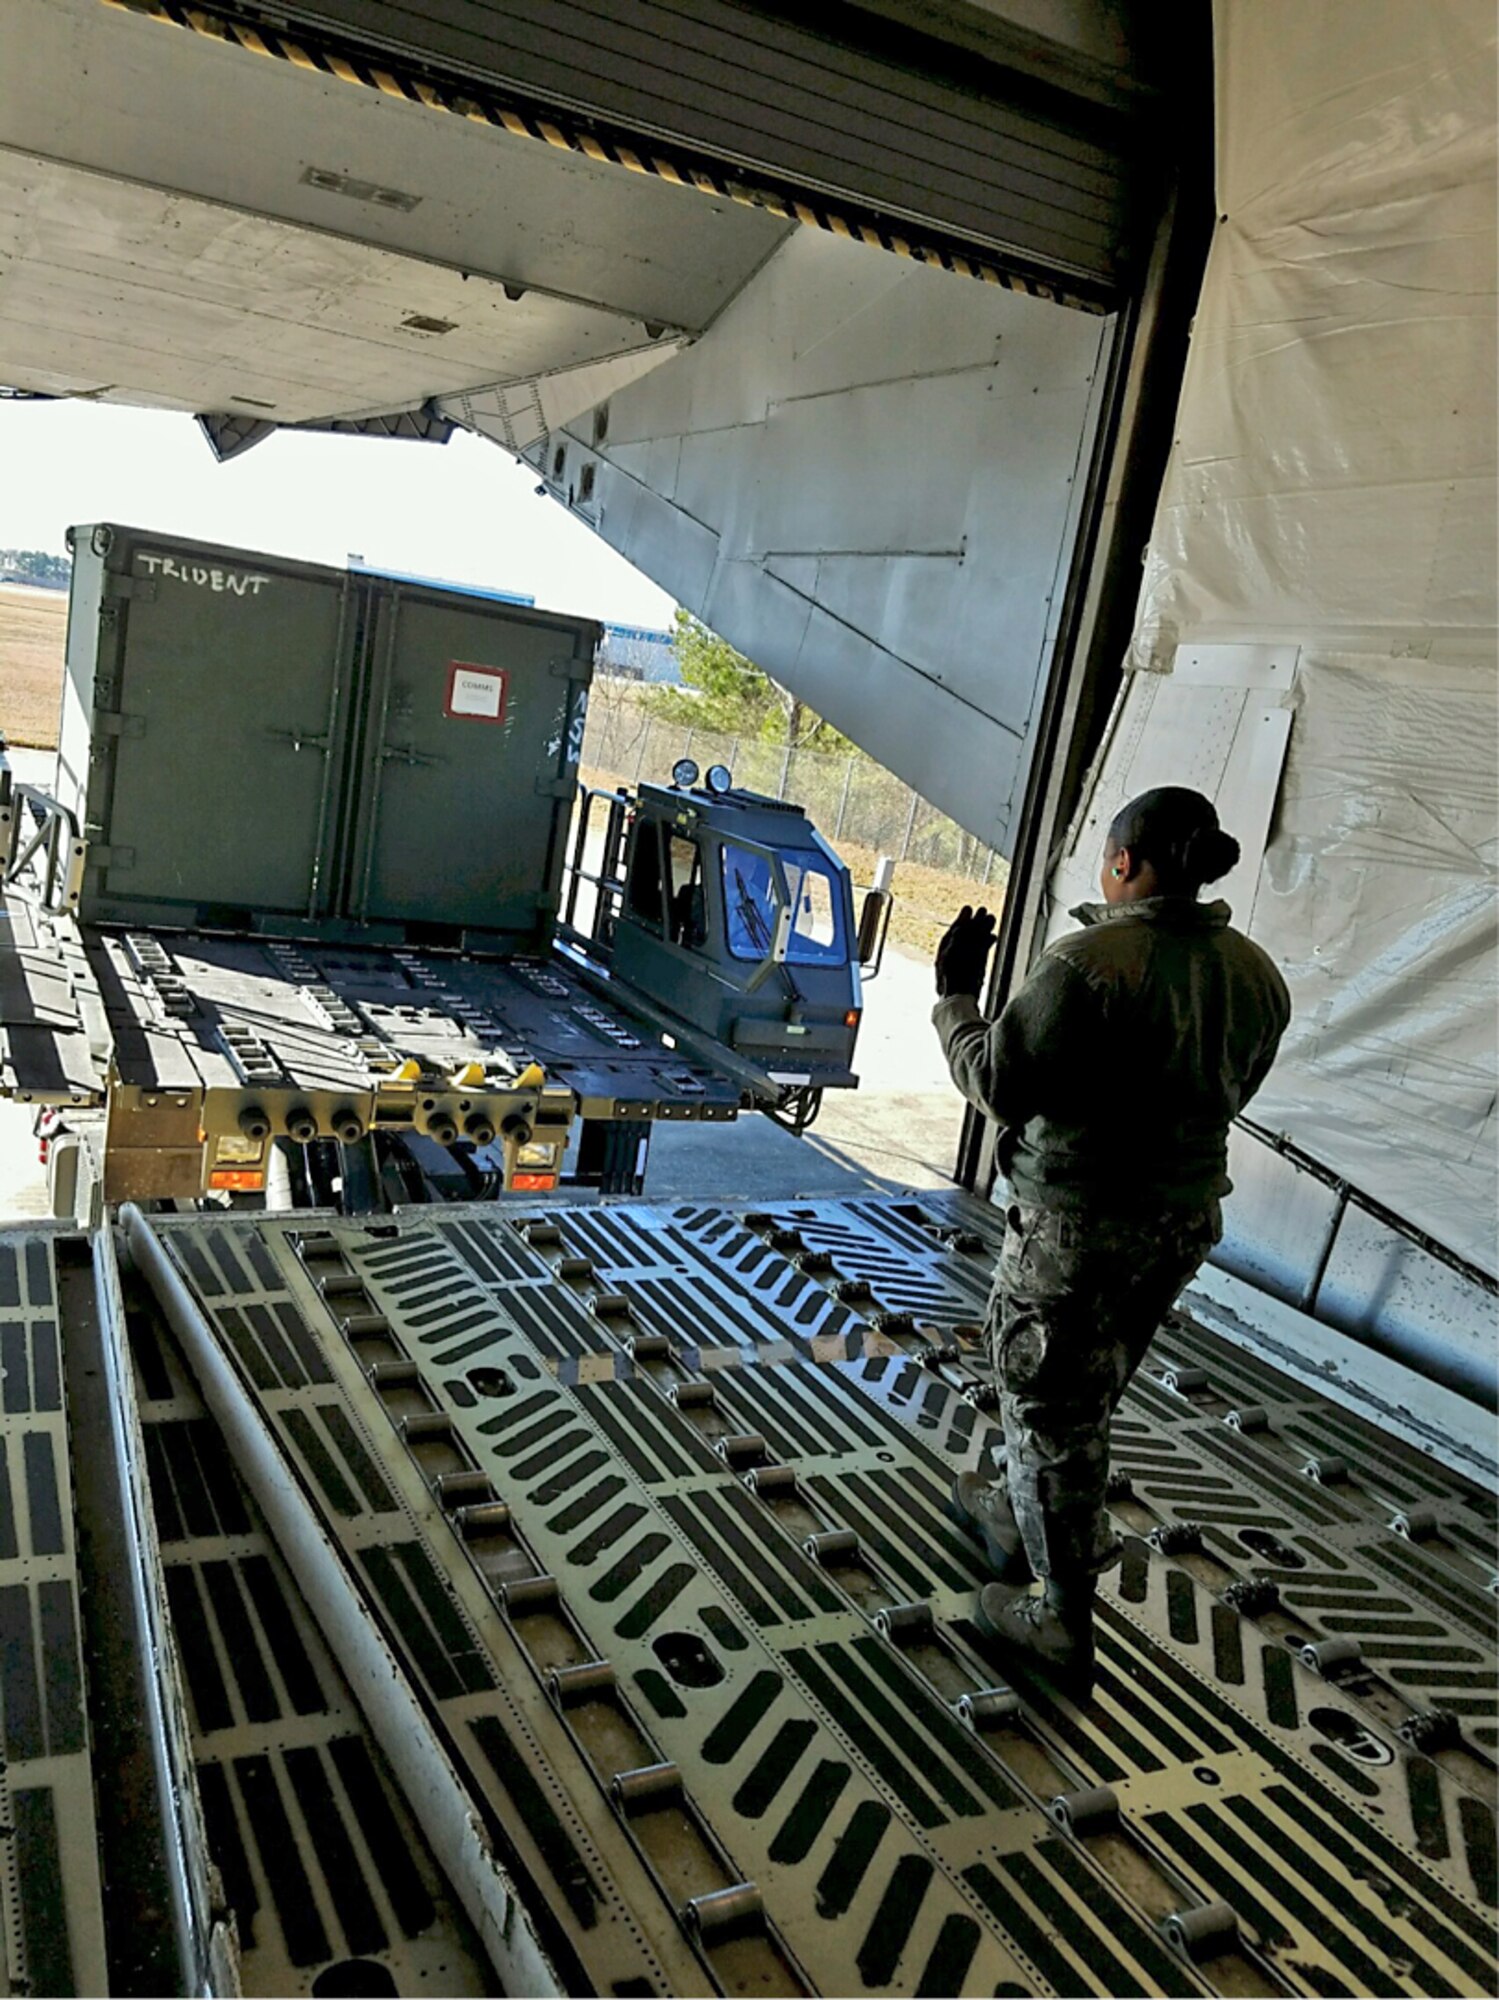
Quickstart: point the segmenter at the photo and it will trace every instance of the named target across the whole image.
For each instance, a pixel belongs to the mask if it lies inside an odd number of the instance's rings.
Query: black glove
[[[994,943],[996,919],[983,906],[976,912],[966,904],[938,944],[935,961],[936,986],[940,999],[965,994],[977,998],[982,988],[988,955]]]

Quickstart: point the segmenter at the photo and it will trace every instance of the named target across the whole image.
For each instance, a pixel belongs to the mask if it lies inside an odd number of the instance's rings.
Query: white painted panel
[[[1033,715],[1049,665],[1053,607],[1066,576],[1078,478],[1086,461],[1108,324],[1022,296],[875,255],[859,245],[805,231],[782,247],[701,341],[610,400],[599,530],[633,562],[985,842],[1008,845]],[[624,512],[611,497],[625,484],[653,491]],[[716,545],[716,570],[701,590],[702,550]],[[573,433],[591,444],[587,419]]]
[[[692,520],[710,526],[728,556],[739,556],[751,539],[751,520],[763,464],[764,428],[755,426],[688,434],[673,441],[677,464],[671,499]]]
[[[792,585],[782,585],[751,564],[729,562],[718,565],[704,614],[715,627],[738,628],[754,620],[764,658],[784,662],[789,673],[801,657],[815,601],[809,593]]]
[[[855,728],[869,753],[905,778],[921,795],[940,804],[955,796],[963,798],[969,816],[964,822],[986,845],[1002,846],[1009,823],[1008,810],[1021,778],[1024,741],[981,712],[950,698],[912,674],[910,667],[856,635],[819,608],[812,611],[801,651],[788,679],[812,706],[846,732]]]
[[[0,380],[58,394],[107,387],[112,399],[189,411],[231,410],[249,403],[255,413],[289,422],[414,406],[431,396],[588,364],[628,351],[656,352],[639,325],[610,312],[532,293],[515,300],[497,283],[351,241],[0,149]],[[447,331],[433,332],[408,325],[413,316],[438,321]]]
[[[954,390],[962,377],[944,376],[903,381],[883,390],[856,388],[842,394],[776,402],[763,424],[747,555],[847,551],[880,555],[912,548],[960,551],[968,510],[974,398]]]
[[[1212,896],[1228,901],[1238,927],[1247,934],[1253,933],[1255,912],[1269,832],[1279,794],[1293,718],[1290,708],[1269,705],[1250,696],[1246,701],[1228,764],[1214,799],[1221,822],[1241,844],[1241,858],[1237,866],[1209,890]]]
[[[996,316],[984,287],[972,287],[972,298],[952,297],[937,307],[930,285],[909,283],[911,266],[878,262],[866,270],[850,257],[827,269],[816,287],[765,293],[767,322],[788,343],[791,361],[788,391],[798,399],[839,392],[851,386],[875,386],[892,381],[892,356],[903,356],[902,371],[914,368],[929,376],[990,367],[1003,359],[1006,379],[1042,391],[1066,387],[1075,379],[1077,357],[1094,343],[1051,333],[1053,313]]]
[[[439,412],[518,453],[607,398],[612,393],[653,370],[680,350],[678,342],[652,342],[638,350],[597,362],[581,363],[435,400]]]
[[[1286,690],[1292,685],[1299,651],[1298,647],[1243,644],[1185,644],[1177,647],[1171,673],[1178,683]]]
[[[598,531],[642,571],[659,580],[668,573],[672,580],[668,585],[685,604],[703,604],[709,596],[718,559],[718,539],[711,529],[695,521],[643,485],[619,480],[601,459]],[[626,488],[625,502],[621,505],[620,485]]]
[[[571,368],[553,368],[547,372],[435,399],[439,412],[518,453],[601,402],[680,352],[677,340],[655,340],[631,354],[620,354],[601,362],[580,362]]]
[[[793,225],[753,209],[391,98],[191,33],[173,33],[95,0],[4,0],[0,14],[0,144],[188,194],[478,275],[552,291],[632,319],[697,330],[707,325]],[[390,208],[309,186],[301,176],[310,165],[398,191],[415,205]]]
[[[1230,903],[1238,928],[1250,931],[1265,849],[1294,719],[1285,697],[1219,681],[1205,685],[1174,675],[1134,674],[1126,683],[1065,856],[1050,885],[1049,940],[1073,927],[1068,912],[1079,902],[1096,900],[1105,835],[1118,812],[1131,798],[1162,785],[1184,785],[1214,800],[1222,826],[1240,842],[1241,862],[1207,893]],[[1240,661],[1241,678],[1252,678],[1257,670],[1254,661]]]

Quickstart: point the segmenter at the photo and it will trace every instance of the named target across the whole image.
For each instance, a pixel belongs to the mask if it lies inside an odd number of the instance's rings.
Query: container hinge
[[[137,850],[131,845],[105,845],[89,844],[86,855],[88,867],[107,870],[133,868]]]
[[[143,714],[108,711],[95,709],[92,719],[92,728],[95,736],[108,736],[137,738],[146,734],[146,718]]]
[[[106,575],[105,596],[111,599],[151,602],[156,600],[158,592],[157,579],[111,572]]]
[[[400,762],[412,767],[437,767],[449,761],[444,757],[421,752],[410,746],[387,744],[379,751],[383,763]]]
[[[327,736],[305,733],[297,730],[269,729],[266,733],[275,740],[289,744],[295,752],[299,752],[305,748],[317,750],[320,754],[327,754],[329,747],[329,740]]]

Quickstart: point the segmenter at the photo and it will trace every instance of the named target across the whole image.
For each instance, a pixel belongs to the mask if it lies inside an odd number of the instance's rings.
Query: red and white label
[[[501,722],[504,718],[508,675],[505,670],[455,661],[450,664],[444,713],[448,718],[493,723]]]

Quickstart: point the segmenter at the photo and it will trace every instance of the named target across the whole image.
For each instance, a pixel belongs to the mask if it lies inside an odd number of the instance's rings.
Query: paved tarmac
[[[829,1196],[949,1186],[962,1120],[963,1102],[950,1082],[929,1017],[935,995],[928,963],[889,951],[878,978],[865,988],[865,1010],[855,1060],[859,1090],[827,1093],[817,1125],[799,1140],[759,1114],[743,1116],[732,1126],[660,1126],[654,1133],[645,1189],[647,1197],[674,1199],[701,1195],[749,1199]]]

